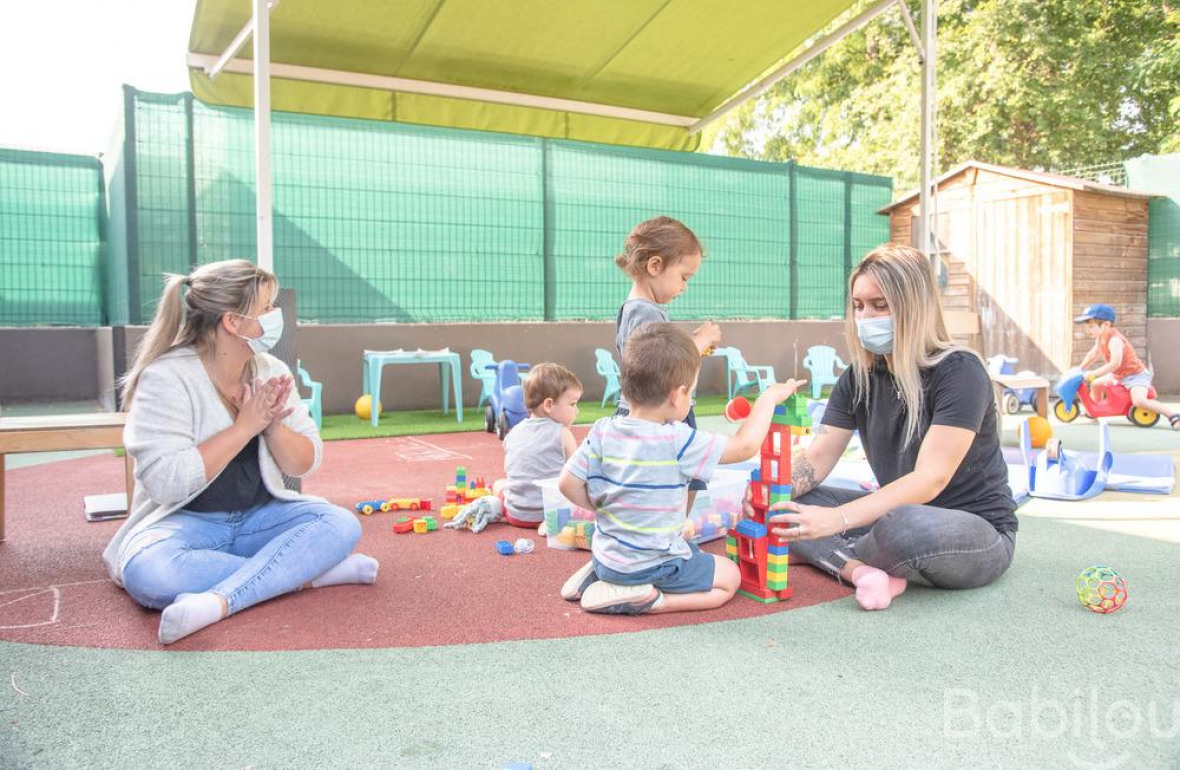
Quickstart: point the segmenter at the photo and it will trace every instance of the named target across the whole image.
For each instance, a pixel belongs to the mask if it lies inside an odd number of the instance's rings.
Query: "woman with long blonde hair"
[[[126,449],[135,461],[136,481],[130,515],[102,554],[111,578],[144,607],[162,610],[158,639],[166,645],[257,603],[304,587],[375,582],[379,564],[367,555],[351,554],[361,534],[355,515],[324,500],[286,490],[281,476],[304,477],[320,464],[322,445],[316,426],[294,388],[288,367],[268,352],[282,336],[282,312],[274,307],[279,286],[274,275],[243,259],[201,265],[188,276],[169,275],[154,318],[139,346],[136,361],[122,382]]]
[[[982,360],[973,352],[953,342],[944,323],[935,276],[924,256],[914,248],[891,244],[871,250],[850,274],[845,333],[852,363],[836,383],[811,443],[792,456],[792,501],[775,507],[786,512],[770,517],[772,532],[789,539],[792,556],[855,584],[857,600],[867,610],[883,609],[913,581],[940,588],[971,588],[995,581],[1011,564],[1017,527],[1015,508],[1000,447],[997,414],[991,381]],[[881,487],[872,492],[820,486],[841,456],[857,429],[870,465]]]

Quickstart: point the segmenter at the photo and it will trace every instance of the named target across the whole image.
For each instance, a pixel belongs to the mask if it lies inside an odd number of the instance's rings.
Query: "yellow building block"
[[[418,534],[423,534],[428,532],[428,522],[424,519],[414,519],[414,532]]]
[[[442,519],[447,520],[451,520],[458,514],[462,507],[457,504],[444,504],[439,511]]]

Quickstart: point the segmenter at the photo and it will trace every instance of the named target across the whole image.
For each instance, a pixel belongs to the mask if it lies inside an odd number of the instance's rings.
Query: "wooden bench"
[[[83,414],[28,417],[0,418],[0,543],[5,539],[5,488],[4,455],[16,453],[114,448],[124,448],[123,433],[126,417],[124,413]],[[129,504],[134,490],[133,460],[125,454],[125,474],[127,498]]]

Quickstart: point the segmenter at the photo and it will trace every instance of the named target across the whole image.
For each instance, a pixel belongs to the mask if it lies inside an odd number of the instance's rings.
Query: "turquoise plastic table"
[[[443,415],[449,412],[447,380],[449,374],[454,397],[455,407],[458,422],[463,422],[463,406],[461,360],[459,354],[448,351],[406,351],[402,350],[386,351],[364,350],[363,375],[364,393],[371,397],[371,423],[374,427],[378,425],[379,413],[376,407],[381,389],[382,368],[387,365],[437,363],[439,370]]]

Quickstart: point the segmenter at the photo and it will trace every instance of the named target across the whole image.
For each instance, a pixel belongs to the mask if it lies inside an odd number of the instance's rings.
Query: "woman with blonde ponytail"
[[[787,512],[772,516],[772,532],[789,539],[792,559],[807,562],[855,585],[858,603],[866,610],[885,609],[910,581],[941,588],[971,588],[995,581],[1012,563],[1017,522],[1006,469],[1000,450],[997,413],[990,378],[979,356],[951,340],[943,320],[937,283],[926,257],[913,248],[890,244],[870,251],[850,275],[845,334],[852,362],[834,388],[811,443],[792,455],[792,502],[774,506]],[[872,492],[820,486],[845,450],[855,429],[881,488]]]
[[[143,606],[162,610],[158,639],[167,645],[257,603],[304,587],[376,582],[378,563],[368,556],[351,553],[361,534],[354,514],[320,499],[286,490],[281,476],[304,477],[320,464],[322,444],[315,425],[294,388],[288,367],[268,353],[282,335],[282,312],[273,306],[279,289],[275,276],[242,259],[199,266],[189,276],[169,275],[156,314],[137,351],[136,362],[122,381],[123,407],[128,412],[124,444],[135,462],[136,483],[130,515],[102,554],[110,576]]]

